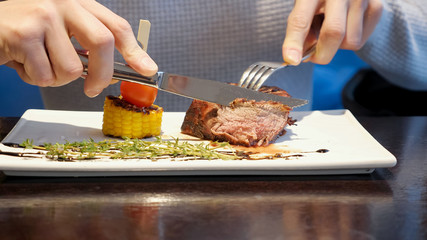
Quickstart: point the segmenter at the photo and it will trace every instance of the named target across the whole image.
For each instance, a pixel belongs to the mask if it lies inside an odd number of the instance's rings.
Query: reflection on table
[[[385,147],[395,155],[398,160],[397,166],[389,169],[378,169],[371,174],[316,176],[210,176],[83,178],[40,178],[2,177],[0,187],[0,239],[191,239],[404,239],[426,239],[427,231],[427,117],[399,117],[377,118],[366,117],[359,119],[363,126]]]

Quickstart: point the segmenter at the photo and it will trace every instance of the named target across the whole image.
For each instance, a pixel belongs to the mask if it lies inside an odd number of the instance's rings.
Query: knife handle
[[[116,80],[132,82],[158,88],[158,84],[159,74],[157,73],[151,77],[147,77],[140,74],[135,71],[130,67],[127,65],[121,63],[115,62],[114,65],[114,71],[112,79]]]
[[[130,67],[128,65],[116,62],[114,64],[114,70],[112,78],[114,80],[125,81],[137,83],[153,87],[158,88],[158,84],[160,77],[161,74],[157,73],[154,75],[150,77],[143,76],[135,71]],[[88,72],[88,55],[82,52],[77,51],[78,54],[81,61],[83,65],[83,72],[82,77],[87,76]]]

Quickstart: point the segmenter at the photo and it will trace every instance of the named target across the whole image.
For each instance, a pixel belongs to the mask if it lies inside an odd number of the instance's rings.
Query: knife
[[[127,65],[115,62],[114,67],[113,79],[116,80],[132,82],[149,86],[154,87],[160,90],[168,92],[185,97],[216,103],[227,106],[237,98],[244,98],[249,100],[262,101],[273,101],[280,102],[292,108],[298,107],[307,104],[307,100],[279,96],[252,90],[245,88],[221,82],[190,77],[162,72],[158,72],[151,77],[143,76],[135,71]],[[84,68],[83,75],[88,75],[88,59],[87,54],[77,51]]]

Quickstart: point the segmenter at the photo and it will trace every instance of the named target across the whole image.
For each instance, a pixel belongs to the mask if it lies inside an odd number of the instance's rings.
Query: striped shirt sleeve
[[[379,23],[368,41],[360,50],[356,52],[359,56],[381,75],[392,83],[405,88],[413,90],[427,90],[427,4],[422,0],[383,0],[384,9]]]

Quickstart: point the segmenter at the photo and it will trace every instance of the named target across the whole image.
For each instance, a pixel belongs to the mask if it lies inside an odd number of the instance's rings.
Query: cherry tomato
[[[157,95],[158,89],[153,87],[143,85],[135,83],[122,81],[121,84],[120,89],[122,97],[127,101],[139,107],[148,107],[152,105],[155,100]]]

